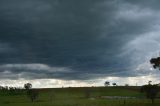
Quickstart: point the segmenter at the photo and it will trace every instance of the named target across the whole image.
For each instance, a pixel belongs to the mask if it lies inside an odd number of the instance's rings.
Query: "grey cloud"
[[[143,8],[151,8],[157,10],[159,10],[160,9],[159,6],[159,2],[160,4],[159,0],[151,0],[146,2],[145,0],[133,0],[135,1],[131,0],[123,0],[123,1],[134,5],[138,5]]]
[[[2,78],[2,79],[6,77],[7,75],[7,77],[12,79],[27,78],[27,79],[32,78],[32,79],[37,78],[50,78],[56,76],[57,74],[66,73],[71,73],[72,71],[72,70],[66,67],[51,67],[45,64],[4,64],[6,65],[1,65],[0,68],[1,77],[0,78]]]
[[[3,54],[9,52],[15,52],[16,51],[10,44],[4,43],[0,43],[0,54]]]
[[[137,67],[139,59],[133,56],[138,56],[143,58],[140,64],[148,60],[142,55],[146,52],[153,50],[154,49],[142,50],[137,50],[134,55],[131,55],[133,50],[139,47],[144,48],[146,43],[139,41],[134,44],[129,43],[141,38],[143,42],[143,35],[154,30],[154,25],[156,25],[159,18],[158,12],[155,9],[142,6],[144,2],[134,2],[125,0],[121,1],[115,0],[99,0],[101,1],[93,0],[83,0],[79,1],[71,0],[67,1],[63,0],[44,0],[16,0],[12,1],[6,0],[1,0],[0,3],[0,42],[4,42],[12,45],[12,47],[16,49],[16,52],[9,52],[0,56],[1,70],[10,70],[14,74],[23,73],[23,77],[28,76],[35,78],[49,78],[72,79],[85,79],[103,76],[120,76],[124,77],[131,76],[136,76],[135,69]],[[58,72],[49,72],[55,67],[61,68],[65,67],[71,69],[72,73]],[[47,69],[38,69],[41,67],[32,67],[32,65],[36,65],[37,63],[46,65]],[[29,67],[25,65],[30,64]],[[10,78],[9,75],[5,77]],[[7,64],[11,64],[8,67]],[[150,58],[150,54],[148,54]],[[136,62],[136,64],[132,63]]]

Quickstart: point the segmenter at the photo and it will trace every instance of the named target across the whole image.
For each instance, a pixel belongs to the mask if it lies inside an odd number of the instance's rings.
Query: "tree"
[[[27,91],[28,90],[32,88],[32,84],[30,83],[26,83],[25,85],[24,83],[24,87]]]
[[[160,57],[156,57],[158,58],[151,58],[150,61],[151,65],[152,64],[154,69],[158,68],[160,71]]]
[[[24,87],[26,90],[27,95],[29,99],[33,102],[37,99],[39,94],[37,90],[35,89],[30,89],[32,88],[32,84],[31,83],[27,83],[23,85],[25,86]]]
[[[112,83],[113,86],[117,86],[117,84],[116,83]]]
[[[130,84],[126,84],[124,85],[128,87],[129,85]]]
[[[148,84],[149,85],[145,85],[141,87],[141,92],[145,92],[146,94],[146,96],[147,98],[152,100],[152,105],[154,102],[154,98],[155,100],[157,93],[158,95],[159,89],[158,85],[154,85]]]
[[[152,81],[148,81],[148,85],[151,85]]]
[[[109,86],[110,84],[109,80],[108,82],[107,80],[104,84],[105,86]]]

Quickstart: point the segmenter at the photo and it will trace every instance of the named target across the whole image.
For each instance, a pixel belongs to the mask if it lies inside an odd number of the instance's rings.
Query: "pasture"
[[[38,98],[33,102],[31,102],[31,101],[28,97],[25,90],[21,91],[21,93],[12,93],[0,91],[0,106],[152,106],[151,101],[151,100],[145,98],[145,94],[141,93],[140,92],[140,87],[79,87],[77,88],[61,88],[41,89],[37,89],[35,90],[39,92]],[[160,100],[156,98],[154,106],[160,106]],[[111,97],[116,97],[115,96],[119,98],[113,98]],[[107,98],[110,97],[112,98]]]

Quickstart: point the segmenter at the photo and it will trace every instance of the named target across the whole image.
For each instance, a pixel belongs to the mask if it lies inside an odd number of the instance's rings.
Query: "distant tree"
[[[125,84],[125,86],[129,86],[129,84]]]
[[[152,81],[148,81],[148,85],[151,85]]]
[[[38,98],[39,92],[35,89],[30,89],[32,88],[32,84],[31,83],[28,83],[24,84],[24,86],[25,90],[26,88],[26,92],[29,99],[33,102]]]
[[[107,80],[104,84],[105,86],[109,86],[110,84],[109,80],[108,82]]]
[[[113,86],[117,86],[117,84],[116,83],[112,83]]]
[[[147,98],[152,100],[152,105],[154,102],[154,98],[155,100],[157,93],[158,95],[159,89],[158,85],[154,85],[148,84],[149,85],[145,85],[141,87],[141,92],[147,93],[146,94],[146,96]]]
[[[28,90],[32,88],[32,84],[30,83],[26,83],[25,85],[24,83],[24,87],[27,91]]]

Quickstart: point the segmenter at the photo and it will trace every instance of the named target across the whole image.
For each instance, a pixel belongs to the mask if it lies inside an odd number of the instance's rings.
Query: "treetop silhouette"
[[[160,57],[156,57],[158,58],[151,58],[150,61],[151,65],[152,64],[154,69],[158,68],[160,71]]]

